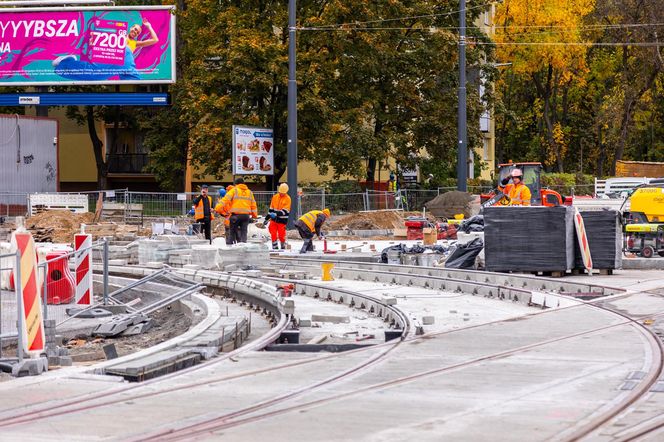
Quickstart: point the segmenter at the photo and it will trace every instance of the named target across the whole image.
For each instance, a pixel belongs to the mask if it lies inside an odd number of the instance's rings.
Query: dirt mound
[[[326,226],[326,230],[382,230],[400,228],[404,228],[404,220],[401,212],[391,211],[379,211],[377,212],[365,212],[349,214],[336,218],[334,217]]]
[[[474,198],[469,193],[457,191],[451,191],[439,195],[435,198],[425,204],[426,208],[434,215],[441,218],[451,218],[456,214],[462,213],[467,219],[471,214],[471,203]]]
[[[50,231],[49,234],[53,242],[69,243],[74,241],[74,235],[80,231],[80,224],[91,224],[94,218],[94,213],[88,213],[78,214],[65,210],[50,210],[34,215],[26,220],[25,225],[29,230],[33,230]]]

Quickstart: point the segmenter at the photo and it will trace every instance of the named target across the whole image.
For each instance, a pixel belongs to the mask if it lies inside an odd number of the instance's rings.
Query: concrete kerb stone
[[[584,292],[595,292],[607,295],[625,292],[618,288],[610,288],[583,283],[561,280],[553,280],[531,275],[519,274],[488,273],[470,270],[445,269],[430,267],[409,266],[401,265],[390,265],[362,262],[363,270],[396,272],[459,280],[465,280],[532,290],[565,292],[570,294]],[[345,261],[336,257],[322,256],[302,258],[297,257],[284,259],[286,262],[300,266],[310,266],[313,272],[320,272],[315,267],[320,267],[319,263],[323,261],[334,262],[337,266],[334,274],[339,275]]]
[[[262,301],[274,306],[276,310],[283,314],[294,314],[294,300],[288,300],[282,304],[276,288],[267,284],[248,279],[212,271],[197,271],[189,269],[177,269],[176,273],[187,279],[193,279],[211,286],[236,290],[247,295],[258,296]],[[122,364],[126,362],[148,357],[158,352],[185,345],[196,337],[208,330],[221,315],[220,305],[207,297],[196,293],[192,299],[202,301],[208,314],[202,321],[184,334],[151,348],[124,357],[98,364],[92,367],[96,373],[103,373],[106,368],[112,365]],[[228,331],[224,330],[222,336],[228,336],[227,340],[238,340],[234,335],[236,329],[243,336],[247,336],[249,328],[248,320],[228,328]],[[132,274],[138,276],[145,276],[153,272],[138,268],[122,268],[109,269],[124,274]],[[199,341],[203,347],[209,347],[210,341],[204,342]],[[202,350],[200,356],[211,353],[206,350]]]

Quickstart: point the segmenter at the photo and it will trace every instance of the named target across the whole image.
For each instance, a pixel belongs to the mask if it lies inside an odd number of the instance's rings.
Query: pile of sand
[[[455,214],[459,214],[462,213],[467,218],[471,216],[472,212],[471,203],[475,198],[467,192],[451,191],[439,195],[435,198],[425,204],[426,208],[435,216],[441,218],[453,218]]]
[[[402,212],[394,211],[377,211],[375,212],[363,212],[345,215],[338,217],[333,217],[329,223],[326,223],[325,230],[388,230],[404,227],[404,220]]]
[[[26,220],[25,225],[29,230],[34,230],[49,231],[52,242],[69,243],[73,242],[75,234],[80,232],[80,224],[92,224],[94,217],[94,213],[87,213],[79,214],[71,212],[67,210],[49,210],[30,217]]]

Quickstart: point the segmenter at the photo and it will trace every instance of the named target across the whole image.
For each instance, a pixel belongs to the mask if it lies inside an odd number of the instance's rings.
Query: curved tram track
[[[411,373],[404,376],[394,376],[379,382],[370,382],[358,389],[330,394],[325,391],[319,392],[320,397],[294,404],[286,404],[294,399],[349,380],[388,360],[398,358],[401,349],[440,337],[513,322],[513,319],[473,325],[452,330],[416,335],[417,325],[411,324],[407,313],[393,306],[381,305],[393,315],[393,321],[404,330],[401,339],[349,352],[313,357],[298,361],[227,375],[217,376],[170,386],[169,381],[180,379],[193,371],[216,366],[240,354],[263,347],[273,341],[291,319],[282,315],[277,327],[248,347],[244,347],[192,368],[139,384],[81,396],[63,401],[51,401],[11,413],[0,414],[0,430],[16,425],[64,415],[68,417],[75,414],[131,401],[196,389],[210,385],[308,365],[324,364],[328,361],[353,357],[366,352],[370,355],[361,361],[321,379],[301,385],[285,393],[270,395],[246,406],[227,412],[212,412],[177,420],[150,433],[135,435],[134,440],[170,440],[191,439],[198,435],[212,433],[295,411],[308,409],[360,394],[415,382],[434,376],[509,357],[565,341],[570,341],[626,326],[636,330],[649,345],[650,365],[644,368],[646,374],[637,387],[559,435],[563,440],[577,440],[593,432],[642,398],[662,374],[662,347],[659,339],[640,323],[641,317],[632,317],[622,312],[602,306],[596,300],[537,312],[525,317],[542,316],[561,311],[585,309],[598,310],[613,317],[614,322],[520,345]],[[449,272],[403,266],[382,266],[374,264],[339,263],[336,271],[357,280],[365,278],[378,282],[381,277],[391,278],[390,283],[402,283],[430,288],[451,290],[477,295],[530,303],[535,297],[542,303],[541,291],[560,285],[559,281],[528,277],[510,279],[523,287],[538,287],[534,291],[507,285],[502,275],[479,272]],[[366,308],[381,302],[370,296],[306,281],[296,281],[299,292]],[[612,299],[634,295],[606,287],[577,284],[576,293],[589,293],[600,290],[604,294],[613,294]],[[554,299],[565,299],[568,297],[547,293],[543,305]],[[651,318],[664,315],[664,310],[644,316]],[[297,259],[297,266],[317,264]],[[214,272],[199,272],[207,277],[214,277]],[[575,292],[561,287],[563,292]]]

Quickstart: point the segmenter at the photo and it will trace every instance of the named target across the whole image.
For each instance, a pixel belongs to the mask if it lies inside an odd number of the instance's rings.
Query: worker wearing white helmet
[[[531,203],[531,191],[523,182],[523,174],[522,170],[518,168],[514,168],[509,176],[505,177],[501,182],[501,186],[497,188],[508,197],[510,201],[510,205],[514,205],[529,206]],[[511,179],[512,183],[508,183]]]

